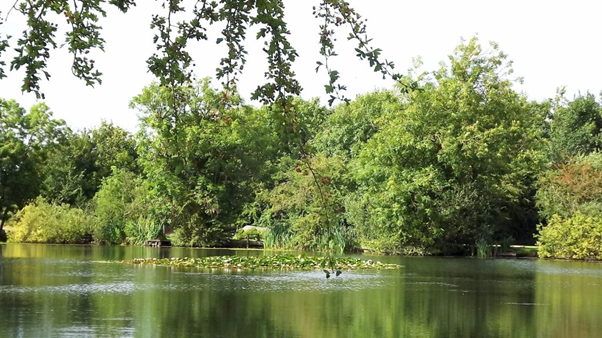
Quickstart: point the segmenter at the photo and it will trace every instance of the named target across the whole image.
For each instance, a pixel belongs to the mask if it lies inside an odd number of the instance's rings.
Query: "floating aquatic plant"
[[[332,274],[339,276],[342,270],[381,269],[393,269],[400,268],[400,265],[392,264],[387,264],[377,261],[348,257],[327,257],[299,255],[277,254],[278,255],[258,256],[214,256],[198,258],[165,258],[161,259],[153,258],[136,258],[132,260],[123,261],[126,263],[142,265],[153,265],[177,267],[185,267],[207,269],[257,270],[323,270],[328,278]]]

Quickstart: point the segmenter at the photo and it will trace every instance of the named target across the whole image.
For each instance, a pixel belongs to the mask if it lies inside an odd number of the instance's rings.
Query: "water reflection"
[[[514,337],[602,337],[602,323],[598,319],[602,305],[602,265],[593,263],[526,260],[496,260],[382,257],[372,258],[404,265],[402,270],[346,272],[338,278],[325,279],[322,272],[214,272],[163,267],[135,266],[103,262],[140,257],[202,256],[232,254],[258,255],[271,253],[251,251],[74,246],[16,245],[0,246],[0,337],[60,336],[137,337],[193,336],[210,337]]]

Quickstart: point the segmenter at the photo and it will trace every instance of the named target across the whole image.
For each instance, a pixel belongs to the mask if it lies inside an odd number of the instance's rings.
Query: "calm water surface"
[[[128,247],[66,246],[9,244],[0,246],[0,337],[312,337],[602,337],[602,264],[596,263],[531,260],[487,260],[463,258],[425,258],[377,257],[372,259],[404,265],[401,270],[345,272],[338,278],[325,279],[321,272],[233,272],[209,273],[205,271],[146,266],[136,266],[104,262],[139,257],[154,257],[226,255],[260,255],[272,253],[257,251],[209,250],[176,248],[168,249]]]

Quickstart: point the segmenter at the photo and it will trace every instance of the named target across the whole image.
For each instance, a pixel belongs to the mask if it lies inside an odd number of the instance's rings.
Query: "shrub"
[[[255,224],[268,229],[264,235],[264,245],[269,248],[278,248],[340,252],[353,248],[355,242],[343,218],[344,210],[342,203],[346,185],[346,167],[343,159],[338,156],[328,157],[324,154],[320,153],[310,159],[306,162],[289,159],[283,159],[281,163],[283,171],[277,178],[278,183],[273,189],[260,191],[257,195],[256,203],[259,207],[261,216],[257,219]],[[311,163],[311,169],[307,164]]]
[[[174,231],[172,239],[172,244],[178,246],[189,246],[212,247],[223,245],[227,237],[225,234],[225,230],[226,226],[216,219],[207,219],[202,213],[196,212],[185,211],[175,220],[180,224]]]
[[[142,245],[146,240],[157,239],[162,235],[162,222],[156,211],[156,206],[165,203],[164,199],[157,196],[152,196],[145,181],[130,171],[113,167],[112,175],[103,179],[101,188],[94,197],[95,209],[98,220],[97,226],[94,230],[94,237],[98,242],[112,244],[125,244]]]
[[[537,204],[543,217],[549,219],[554,215],[558,215],[566,219],[570,217],[578,211],[584,214],[594,214],[602,210],[602,153],[593,153],[586,156],[578,156],[567,161],[566,163],[558,164],[555,169],[549,171],[540,177],[538,181],[539,189],[536,195]]]
[[[13,224],[14,230],[10,232],[9,242],[16,242],[75,244],[86,243],[91,242],[91,232],[95,224],[95,219],[88,210],[73,208],[66,204],[56,204],[47,202],[44,198],[39,197],[34,201],[27,205],[15,215]]]
[[[539,245],[539,256],[543,258],[586,259],[602,259],[602,214],[592,215],[585,215],[580,212],[576,212],[573,216],[566,218],[556,215],[550,219],[547,226],[540,226],[537,245]]]
[[[98,220],[98,225],[94,231],[95,240],[102,243],[115,244],[120,244],[124,242],[126,238],[125,227],[129,217],[129,207],[135,198],[136,190],[138,181],[133,173],[113,167],[112,175],[103,179],[101,188],[94,197],[96,213]]]
[[[260,241],[262,240],[262,236],[265,231],[266,230],[261,230],[255,227],[246,230],[243,228],[238,229],[236,233],[233,238],[233,239],[238,240],[245,240],[247,239],[256,241]]]
[[[361,248],[366,251],[374,254],[391,255],[418,256],[425,256],[433,253],[422,247],[414,246],[403,246],[396,238],[392,237],[388,239],[384,238],[367,240],[362,241]]]

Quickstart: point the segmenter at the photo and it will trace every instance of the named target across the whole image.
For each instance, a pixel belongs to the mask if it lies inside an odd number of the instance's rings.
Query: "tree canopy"
[[[356,172],[359,187],[350,218],[356,223],[361,237],[381,242],[390,241],[404,247],[432,250],[451,248],[453,243],[490,242],[504,236],[516,236],[511,229],[524,212],[514,213],[521,200],[529,198],[527,186],[543,161],[541,129],[545,112],[514,91],[505,71],[510,69],[505,60],[507,56],[492,45],[492,52],[485,52],[476,40],[472,39],[457,48],[448,65],[443,64],[440,70],[419,76],[423,89],[406,95],[407,103],[395,114],[384,117],[381,129],[366,143],[355,162]]]
[[[52,113],[46,105],[42,103],[32,107],[29,114],[13,100],[9,101],[0,99],[0,231],[8,218],[9,214],[23,207],[28,200],[36,197],[40,190],[40,183],[42,179],[42,169],[49,152],[63,137],[67,130],[63,121],[51,119]]]

